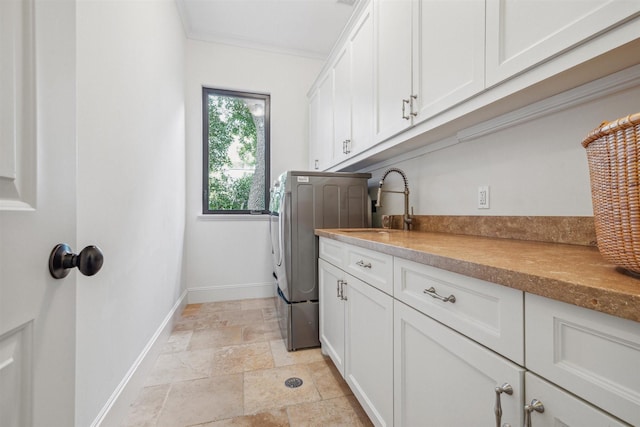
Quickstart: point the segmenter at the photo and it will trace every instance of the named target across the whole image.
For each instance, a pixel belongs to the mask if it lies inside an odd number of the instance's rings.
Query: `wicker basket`
[[[602,123],[600,127],[592,131],[581,144],[586,148],[589,167],[594,217],[599,251],[607,261],[635,273],[640,273],[640,172],[639,168],[640,150],[640,112],[614,121]]]

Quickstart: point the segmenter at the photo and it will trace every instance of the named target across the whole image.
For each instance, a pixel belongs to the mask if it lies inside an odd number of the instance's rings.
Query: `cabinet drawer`
[[[345,244],[334,240],[320,237],[319,240],[319,258],[323,259],[328,262],[340,268],[344,268],[344,261],[346,253]]]
[[[402,259],[396,258],[394,262],[394,296],[408,305],[441,322],[512,360],[520,365],[524,365],[524,335],[523,292],[503,286],[425,265]],[[437,294],[440,298],[455,297],[455,302],[438,299]]]
[[[628,427],[628,424],[623,423],[580,399],[532,374],[528,371],[525,375],[526,392],[525,397],[525,403],[531,403],[534,398],[540,401],[544,407],[544,412],[534,411],[531,415],[532,426],[555,426],[578,427]]]
[[[346,260],[345,270],[352,275],[361,280],[390,295],[393,295],[393,257],[389,255],[351,245],[346,245],[346,251],[347,255]]]
[[[640,323],[534,295],[526,294],[525,298],[526,328],[526,357],[528,369],[625,421],[633,425],[640,425]]]

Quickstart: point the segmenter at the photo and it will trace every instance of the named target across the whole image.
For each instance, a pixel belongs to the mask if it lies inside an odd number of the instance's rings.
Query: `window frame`
[[[203,152],[202,175],[202,215],[222,215],[226,214],[241,215],[264,215],[269,214],[270,190],[270,94],[215,88],[202,86],[202,148]],[[208,98],[210,94],[242,98],[250,98],[261,99],[265,102],[264,111],[264,133],[265,131],[264,164],[265,171],[264,196],[265,206],[263,210],[240,210],[236,209],[220,210],[213,210],[209,209],[209,137],[208,133],[209,123]]]

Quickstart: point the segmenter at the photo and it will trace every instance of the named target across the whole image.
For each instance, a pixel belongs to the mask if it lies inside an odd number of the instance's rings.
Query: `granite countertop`
[[[379,229],[316,229],[316,235],[336,240],[480,279],[631,320],[640,322],[640,280],[622,273],[603,259],[596,247],[495,238],[428,232]]]

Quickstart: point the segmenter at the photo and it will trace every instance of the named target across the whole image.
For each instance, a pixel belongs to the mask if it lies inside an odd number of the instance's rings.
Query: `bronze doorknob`
[[[51,253],[49,260],[49,269],[50,273],[54,278],[59,279],[66,277],[69,273],[69,269],[77,267],[83,275],[91,276],[97,273],[102,268],[104,256],[101,250],[96,246],[91,245],[86,247],[78,254],[74,254],[68,245],[64,244],[59,244],[54,247]]]

